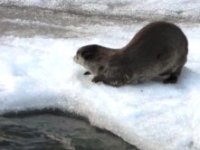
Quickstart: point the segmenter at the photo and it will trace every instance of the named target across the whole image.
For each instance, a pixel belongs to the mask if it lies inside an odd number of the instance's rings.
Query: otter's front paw
[[[96,76],[92,79],[92,83],[93,82],[95,83],[100,82],[104,80],[104,76],[100,75]]]

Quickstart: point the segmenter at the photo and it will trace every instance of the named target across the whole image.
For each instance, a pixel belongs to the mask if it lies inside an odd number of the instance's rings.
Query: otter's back
[[[160,57],[161,59],[170,58],[176,55],[177,55],[181,56],[179,57],[186,56],[188,52],[187,46],[188,48],[188,43],[186,37],[180,28],[173,24],[165,22],[155,22],[149,24],[140,30],[129,43],[124,49],[125,53],[129,54],[124,56],[132,57],[126,60],[129,60],[134,59],[134,61],[152,61],[155,59]]]

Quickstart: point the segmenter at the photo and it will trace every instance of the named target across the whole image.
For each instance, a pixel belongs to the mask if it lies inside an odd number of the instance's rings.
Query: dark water
[[[63,113],[57,110],[41,110],[43,111],[22,112],[18,114],[8,114],[0,117],[0,150],[136,150],[136,148],[127,143],[120,138],[107,131],[102,130],[92,126],[89,123],[86,119],[67,113]]]

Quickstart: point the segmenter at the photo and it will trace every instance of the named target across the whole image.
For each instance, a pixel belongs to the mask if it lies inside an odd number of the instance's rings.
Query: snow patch
[[[72,39],[53,39],[38,37],[29,38],[3,37],[0,38],[0,66],[1,70],[0,75],[0,101],[1,105],[0,110],[1,114],[11,111],[16,111],[34,109],[55,108],[76,113],[88,118],[92,124],[110,131],[121,137],[128,142],[142,149],[153,150],[171,149],[174,150],[194,150],[200,148],[200,130],[199,126],[200,120],[200,115],[199,110],[200,104],[199,99],[200,95],[198,89],[200,89],[200,70],[199,35],[200,30],[197,28],[192,29],[188,28],[184,30],[189,38],[189,52],[188,61],[177,84],[171,85],[167,85],[157,82],[150,82],[137,85],[129,85],[118,88],[105,85],[101,83],[95,84],[90,81],[92,77],[83,75],[85,69],[73,62],[73,57],[80,46],[95,42],[96,43],[112,47],[120,47],[124,44],[123,37],[131,34],[126,30],[121,33],[121,37],[114,37],[115,30],[110,30],[110,36],[106,38],[105,34],[99,35],[92,37]]]

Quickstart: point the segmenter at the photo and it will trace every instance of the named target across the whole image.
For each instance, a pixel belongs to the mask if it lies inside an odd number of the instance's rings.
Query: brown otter
[[[101,81],[103,83],[115,86],[120,86],[125,84],[142,82],[147,80],[151,80],[157,78],[162,78],[164,83],[176,83],[179,75],[180,75],[183,66],[187,60],[188,46],[187,38],[179,27],[171,23],[165,22],[154,22],[149,24],[142,28],[126,46],[120,49],[113,49],[105,47],[98,45],[89,45],[81,47],[74,58],[76,62],[82,65],[90,71],[85,73],[86,74],[92,73],[95,75],[92,81],[97,82]]]

